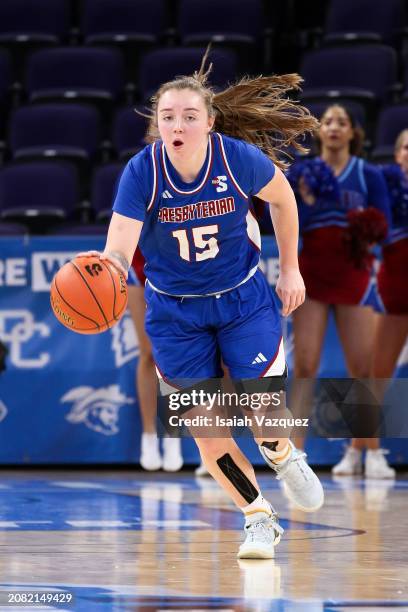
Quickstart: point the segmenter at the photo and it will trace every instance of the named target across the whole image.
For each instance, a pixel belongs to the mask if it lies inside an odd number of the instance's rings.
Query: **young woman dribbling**
[[[296,203],[293,192],[279,167],[278,149],[294,143],[297,137],[315,128],[317,122],[306,110],[285,98],[286,91],[297,87],[301,79],[296,75],[245,79],[216,95],[207,84],[208,71],[204,73],[204,59],[200,71],[191,77],[180,77],[161,86],[152,100],[152,111],[148,136],[151,144],[130,160],[122,176],[114,206],[105,249],[102,255],[125,273],[138,243],[146,261],[146,330],[150,338],[158,374],[165,382],[186,379],[204,380],[221,376],[221,358],[233,379],[282,378],[286,371],[279,312],[271,289],[258,267],[260,248],[259,229],[250,208],[249,196],[256,195],[269,203],[280,251],[280,273],[276,291],[283,302],[282,313],[286,317],[304,301],[305,289],[298,265],[298,221]],[[232,438],[196,437],[203,464],[244,515],[246,539],[237,553],[240,558],[271,558],[283,532],[272,505],[263,497],[252,466]],[[305,511],[316,511],[323,504],[323,490],[318,479],[288,438],[274,437],[272,429],[270,436],[256,440],[263,458],[283,483],[292,502]]]

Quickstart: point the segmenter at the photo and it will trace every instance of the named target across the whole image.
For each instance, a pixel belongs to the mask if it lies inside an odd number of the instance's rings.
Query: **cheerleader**
[[[378,318],[375,337],[372,375],[381,387],[380,396],[384,394],[386,381],[393,376],[397,361],[408,335],[408,276],[407,272],[408,250],[408,128],[401,132],[396,141],[395,148],[395,156],[396,164],[385,166],[383,170],[390,196],[392,223],[389,235],[382,248],[383,260],[379,269],[377,277],[378,295],[381,314]],[[385,472],[386,477],[393,478],[396,471],[389,467]]]
[[[317,375],[330,309],[333,309],[337,330],[343,350],[349,375],[354,378],[369,378],[374,344],[375,314],[369,305],[372,294],[373,257],[368,249],[371,244],[385,238],[390,217],[388,193],[382,173],[360,157],[363,139],[363,133],[348,110],[341,105],[335,104],[327,108],[322,117],[317,140],[320,157],[295,164],[289,173],[289,179],[297,194],[303,244],[300,256],[300,268],[305,282],[307,296],[305,302],[294,314],[294,342],[295,376],[302,379],[312,379]],[[340,463],[332,469],[334,474],[353,474],[361,471],[361,446],[368,446],[368,456],[375,455],[378,466],[387,467],[377,439],[354,439]],[[314,383],[310,380],[300,387],[303,405],[310,406]],[[293,407],[295,411],[300,403],[300,397],[295,397]]]

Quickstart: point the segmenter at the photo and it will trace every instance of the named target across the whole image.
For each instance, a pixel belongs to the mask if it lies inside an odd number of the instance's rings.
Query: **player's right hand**
[[[128,277],[128,272],[123,266],[119,260],[114,256],[110,254],[106,253],[102,253],[95,250],[91,250],[86,252],[82,252],[76,255],[76,257],[97,257],[102,260],[109,261],[120,273],[124,275],[125,279],[129,278]]]

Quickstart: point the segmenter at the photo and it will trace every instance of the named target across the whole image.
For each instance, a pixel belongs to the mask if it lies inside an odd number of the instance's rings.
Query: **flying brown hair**
[[[179,90],[188,89],[200,94],[204,100],[209,116],[215,116],[214,130],[226,135],[240,139],[258,146],[269,156],[276,165],[283,169],[289,164],[282,157],[291,158],[291,154],[287,150],[290,146],[302,154],[308,151],[299,140],[307,133],[317,131],[318,121],[307,109],[287,97],[288,91],[299,91],[302,78],[297,74],[290,74],[275,76],[244,77],[217,94],[208,83],[208,77],[212,69],[212,63],[205,69],[210,47],[208,47],[203,57],[199,71],[194,72],[193,76],[181,76],[163,84],[151,99],[151,107],[147,115],[141,113],[150,120],[145,139],[149,143],[160,139],[157,123],[157,108],[160,98],[166,91],[174,89]]]

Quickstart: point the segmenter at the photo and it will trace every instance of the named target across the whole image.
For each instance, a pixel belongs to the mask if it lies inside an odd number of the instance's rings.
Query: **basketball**
[[[52,309],[57,319],[66,327],[78,333],[85,334],[96,334],[107,330],[117,323],[125,311],[127,304],[127,285],[124,277],[110,262],[101,260],[96,256],[76,258],[65,264],[54,277],[51,287],[50,299]]]

